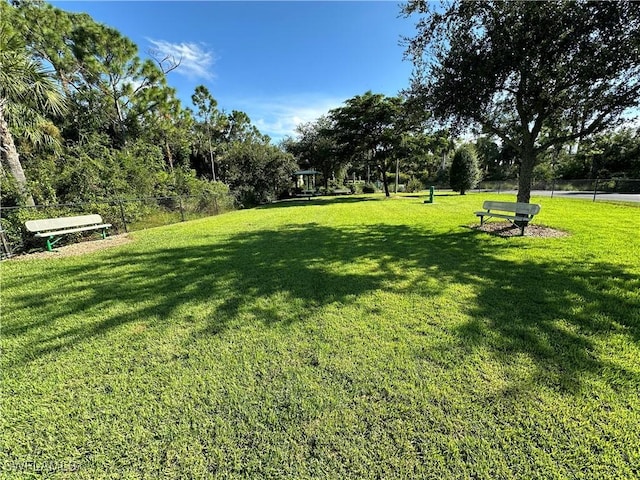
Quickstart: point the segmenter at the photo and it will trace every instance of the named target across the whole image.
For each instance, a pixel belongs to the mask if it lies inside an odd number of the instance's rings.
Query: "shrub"
[[[364,181],[355,181],[352,183],[348,184],[348,187],[351,191],[351,193],[356,194],[362,194],[365,183]]]
[[[412,177],[406,184],[405,187],[405,192],[414,193],[412,192],[417,192],[422,191],[424,187],[422,183],[417,179]]]
[[[362,192],[366,194],[369,193],[375,193],[376,191],[376,189],[374,185],[370,183],[368,183],[362,186]]]
[[[456,151],[453,158],[450,170],[449,180],[450,186],[454,191],[458,191],[462,196],[468,190],[473,188],[478,182],[480,178],[477,155],[474,147],[470,144],[466,144],[459,147]]]

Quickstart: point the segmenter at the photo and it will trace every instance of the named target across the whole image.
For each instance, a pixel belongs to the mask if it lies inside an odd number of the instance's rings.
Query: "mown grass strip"
[[[640,218],[638,207],[557,199],[536,199],[543,207],[536,221],[571,234],[561,238],[499,238],[473,230],[474,212],[489,195],[438,196],[434,205],[424,205],[421,198],[382,199],[374,196],[285,203],[136,233],[132,244],[80,257],[2,263],[2,473],[9,478],[42,477],[23,466],[40,462],[51,478],[431,478],[634,478],[640,464],[640,258],[637,240]]]

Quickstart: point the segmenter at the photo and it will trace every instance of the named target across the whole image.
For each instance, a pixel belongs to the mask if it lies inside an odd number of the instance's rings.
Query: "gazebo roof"
[[[300,170],[295,172],[294,171],[293,175],[314,175],[320,173],[320,172],[313,170]]]

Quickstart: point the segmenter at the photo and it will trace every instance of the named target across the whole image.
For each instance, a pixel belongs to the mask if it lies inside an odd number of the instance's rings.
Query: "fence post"
[[[553,198],[555,189],[555,184],[556,180],[554,177],[552,183],[551,198]]]
[[[0,239],[1,243],[0,254],[0,259],[9,258],[13,256],[9,243],[1,224],[0,225]]]
[[[180,213],[182,222],[185,222],[185,218],[184,209],[183,205],[182,196],[178,196],[179,200]]]
[[[124,210],[123,203],[122,199],[118,199],[119,208],[120,210],[121,218],[124,228],[125,233],[128,233],[128,230],[125,215]]]
[[[598,178],[596,178],[595,187],[594,186],[593,202],[597,201],[596,200],[597,191],[598,185]]]

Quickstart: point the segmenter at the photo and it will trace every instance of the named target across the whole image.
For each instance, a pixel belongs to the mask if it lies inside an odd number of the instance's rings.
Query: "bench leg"
[[[522,220],[518,221],[512,222],[519,227],[520,227],[521,235],[522,236],[524,236],[525,227],[528,225],[529,221],[520,221]]]
[[[46,241],[46,247],[47,251],[51,252],[53,251],[53,247],[57,242],[61,240],[62,237],[58,237],[60,238],[54,240],[55,237],[54,236],[50,236]]]
[[[517,222],[512,222],[519,227],[521,232],[520,236],[524,236],[525,227],[528,225],[528,222],[516,221]]]

